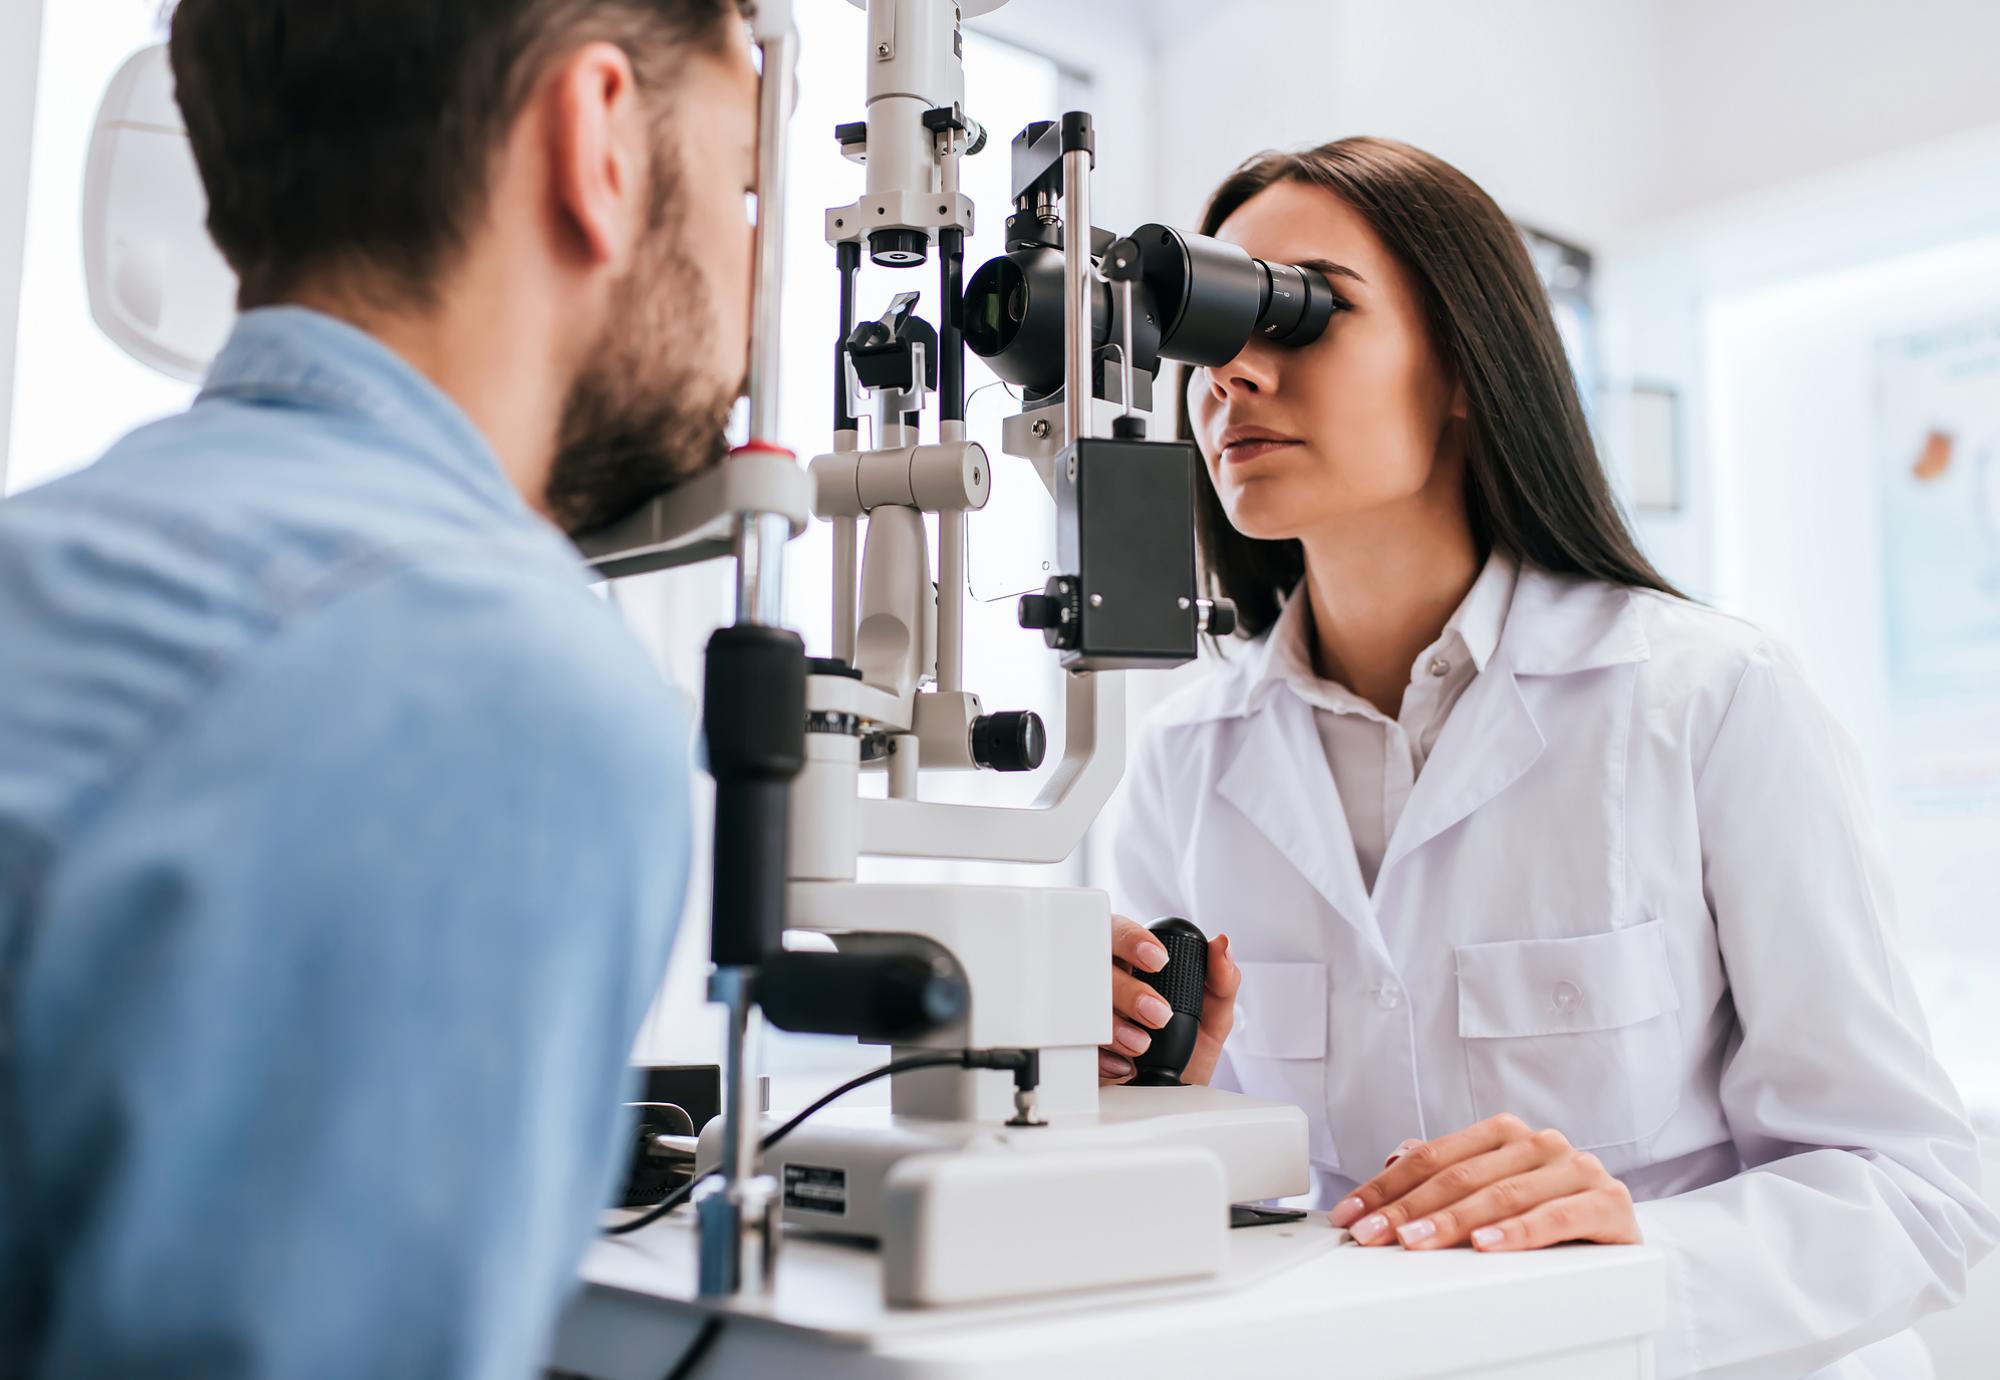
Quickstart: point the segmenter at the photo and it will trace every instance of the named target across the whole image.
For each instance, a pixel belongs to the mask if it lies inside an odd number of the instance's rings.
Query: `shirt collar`
[[[491,446],[460,407],[428,378],[377,338],[334,317],[300,306],[257,308],[242,315],[211,368],[199,398],[222,397],[301,404],[350,413],[377,424],[409,444],[405,447],[508,515],[529,518],[532,513],[507,476]]]
[[[1268,637],[1265,662],[1256,675],[1253,696],[1259,698],[1270,688],[1284,685],[1311,704],[1330,709],[1353,711],[1381,718],[1377,710],[1347,688],[1321,679],[1312,659],[1313,631],[1306,583],[1302,580],[1286,601]],[[1411,678],[1436,655],[1455,658],[1461,647],[1477,672],[1483,672],[1500,642],[1518,579],[1519,563],[1509,555],[1495,549],[1436,641],[1419,656]]]

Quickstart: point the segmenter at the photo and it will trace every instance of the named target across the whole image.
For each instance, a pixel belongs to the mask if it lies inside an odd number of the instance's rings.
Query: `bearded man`
[[[172,19],[171,60],[217,243],[239,276],[242,318],[189,411],[131,434],[86,470],[0,505],[0,1375],[480,1377],[534,1374],[613,1173],[626,1056],[671,947],[689,861],[688,726],[568,542],[718,460],[748,353],[757,76],[734,0],[182,0]]]

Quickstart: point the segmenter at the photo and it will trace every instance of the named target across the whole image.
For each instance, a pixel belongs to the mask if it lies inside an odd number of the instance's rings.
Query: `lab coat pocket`
[[[1299,1106],[1306,1112],[1310,1127],[1309,1155],[1317,1165],[1338,1166],[1327,1118],[1326,1067],[1328,1032],[1329,979],[1326,967],[1319,963],[1243,962],[1234,1025],[1225,1045],[1225,1059],[1237,1087],[1246,1095]]]
[[[1682,1078],[1678,994],[1671,976],[1662,925],[1654,921],[1605,933],[1457,946],[1458,1030],[1464,1047],[1472,1102],[1480,1118],[1512,1111],[1536,1128],[1553,1127],[1582,1149],[1640,1141],[1659,1132],[1678,1107]]]

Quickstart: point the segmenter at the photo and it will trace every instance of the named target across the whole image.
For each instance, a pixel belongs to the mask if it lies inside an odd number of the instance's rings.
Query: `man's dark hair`
[[[281,300],[315,274],[339,274],[353,290],[380,284],[401,300],[428,301],[438,275],[484,213],[492,159],[550,61],[590,41],[611,41],[628,52],[642,88],[665,104],[681,60],[689,51],[721,52],[738,11],[736,0],[180,0],[173,17],[170,50],[178,98],[209,201],[208,230],[240,279],[239,303],[245,309]]]

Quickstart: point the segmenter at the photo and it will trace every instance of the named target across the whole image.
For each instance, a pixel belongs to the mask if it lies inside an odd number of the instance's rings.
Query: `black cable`
[[[970,1055],[966,1052],[908,1056],[888,1063],[856,1077],[820,1097],[760,1141],[759,1151],[769,1150],[796,1129],[806,1120],[842,1096],[882,1077],[928,1067],[965,1066]]]
[[[688,1348],[665,1375],[664,1380],[687,1380],[717,1341],[723,1328],[723,1319],[718,1315],[711,1315],[707,1319]]]
[[[883,1077],[923,1068],[950,1066],[974,1066],[971,1060],[989,1058],[967,1051],[908,1056],[885,1064],[847,1081],[813,1102],[759,1142],[759,1152],[770,1150],[810,1117],[844,1095]],[[635,1232],[661,1219],[687,1199],[698,1185],[719,1172],[710,1170],[689,1180],[640,1216],[604,1229],[605,1236],[618,1236]]]

